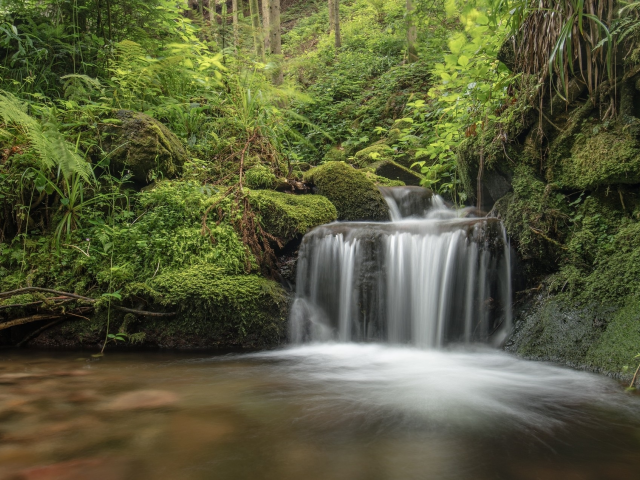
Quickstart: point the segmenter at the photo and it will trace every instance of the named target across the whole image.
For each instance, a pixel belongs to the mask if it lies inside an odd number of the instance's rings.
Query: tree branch
[[[4,298],[30,292],[38,292],[51,293],[62,297],[66,297],[75,299],[94,304],[98,300],[91,298],[71,293],[50,289],[35,287],[27,287],[7,292],[0,292],[0,298]],[[132,313],[143,316],[158,317],[168,317],[175,316],[176,312],[163,313],[161,312],[152,312],[139,310],[113,305],[112,306],[114,309],[129,313]]]

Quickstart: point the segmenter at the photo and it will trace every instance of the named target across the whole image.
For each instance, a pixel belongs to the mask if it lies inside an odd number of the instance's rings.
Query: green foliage
[[[330,162],[306,172],[304,178],[315,186],[317,193],[324,196],[335,206],[339,220],[347,220],[351,221],[362,220],[389,220],[388,208],[374,181],[363,172],[357,170],[343,162]]]

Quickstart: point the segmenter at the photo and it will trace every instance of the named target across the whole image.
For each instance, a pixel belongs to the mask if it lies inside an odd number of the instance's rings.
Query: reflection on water
[[[623,393],[617,383],[606,378],[540,363],[526,362],[494,351],[430,351],[374,345],[320,344],[256,354],[227,356],[129,353],[113,353],[97,361],[82,353],[43,353],[2,351],[0,358],[0,479],[270,479],[475,479],[634,479],[640,477],[640,404],[636,398]]]

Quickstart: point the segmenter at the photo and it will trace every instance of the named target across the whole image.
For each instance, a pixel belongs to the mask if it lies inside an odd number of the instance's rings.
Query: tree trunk
[[[335,39],[335,44],[336,48],[340,48],[342,44],[341,36],[340,23],[340,17],[339,13],[340,9],[340,0],[334,0],[334,11],[333,13],[334,17]]]
[[[234,41],[234,45],[237,50],[239,38],[238,10],[239,6],[238,4],[238,0],[232,0],[232,15],[233,21]]]
[[[270,0],[270,27],[271,25],[270,37],[271,53],[280,56],[282,53],[280,5],[280,0]],[[279,63],[279,67],[276,74],[274,76],[274,83],[279,86],[283,81],[283,76],[282,63],[280,59],[278,59]]]
[[[261,36],[261,31],[260,16],[259,9],[258,0],[249,0],[250,9],[250,13],[252,21],[252,29],[254,44],[255,53],[260,59],[264,60],[264,47],[263,42]]]
[[[270,25],[271,23],[270,0],[262,0],[263,31],[263,35],[265,52],[271,52],[271,47],[270,43],[271,39],[271,32]]]
[[[418,60],[417,50],[416,49],[415,44],[417,40],[417,30],[413,18],[414,6],[412,0],[406,0],[407,28],[407,55],[409,63],[413,63]]]
[[[335,8],[335,0],[328,0],[329,21],[330,28],[330,32],[333,32],[335,29],[335,18],[334,14]]]

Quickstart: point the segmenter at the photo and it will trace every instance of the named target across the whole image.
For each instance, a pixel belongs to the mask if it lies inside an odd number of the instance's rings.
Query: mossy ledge
[[[288,298],[280,285],[275,282],[256,275],[225,275],[219,268],[209,265],[196,265],[184,269],[171,271],[158,276],[148,285],[140,285],[139,293],[144,293],[156,306],[165,310],[178,312],[175,317],[166,319],[156,318],[137,318],[131,314],[111,313],[104,309],[96,313],[91,320],[75,320],[67,322],[40,335],[31,345],[65,347],[96,347],[104,341],[108,322],[110,332],[123,331],[136,334],[140,339],[135,345],[147,347],[174,348],[262,348],[271,347],[284,343],[286,336]]]

